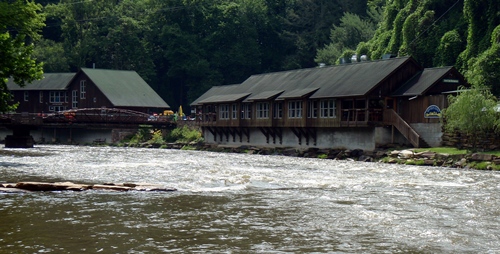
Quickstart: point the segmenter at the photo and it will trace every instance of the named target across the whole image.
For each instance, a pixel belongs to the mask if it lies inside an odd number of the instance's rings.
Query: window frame
[[[336,118],[336,100],[334,99],[327,99],[323,100],[320,100],[320,118]]]
[[[283,103],[281,102],[274,102],[273,107],[273,119],[282,119],[283,117]]]
[[[298,100],[288,101],[288,118],[291,119],[298,119],[302,118],[302,112],[303,108],[302,105],[302,101]]]
[[[269,117],[269,102],[257,102],[256,107],[256,118],[259,119],[268,119]]]
[[[219,107],[219,119],[222,120],[228,120],[229,118],[229,104],[221,104]]]
[[[313,101],[308,101],[308,111],[307,118],[317,118],[318,116],[318,101],[316,100],[311,100]]]
[[[80,80],[80,99],[86,99],[86,80]]]

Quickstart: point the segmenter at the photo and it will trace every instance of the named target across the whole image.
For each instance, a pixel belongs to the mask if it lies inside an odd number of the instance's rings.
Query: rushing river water
[[[177,188],[178,192],[113,192],[105,191],[17,193],[0,193],[0,253],[218,253],[500,253],[500,173],[494,172],[300,158],[156,149],[62,146],[38,146],[34,149],[22,150],[0,148],[0,182],[37,181],[71,181],[80,183],[131,182],[160,184]]]

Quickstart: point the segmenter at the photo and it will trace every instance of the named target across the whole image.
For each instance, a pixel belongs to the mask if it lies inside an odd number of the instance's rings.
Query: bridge
[[[62,128],[120,128],[135,129],[144,126],[160,129],[170,129],[176,127],[176,123],[171,116],[153,115],[131,110],[112,108],[84,108],[82,109],[75,109],[46,114],[38,113],[10,113],[0,115],[0,126],[4,126],[13,131],[13,135],[8,135],[5,140],[5,147],[20,148],[33,147],[34,141],[30,134],[30,131],[45,127]]]

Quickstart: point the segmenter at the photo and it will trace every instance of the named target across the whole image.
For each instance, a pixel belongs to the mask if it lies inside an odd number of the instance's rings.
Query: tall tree
[[[16,105],[11,105],[11,95],[7,88],[7,82],[9,78],[13,79],[15,83],[22,85],[42,77],[42,64],[36,62],[32,55],[33,49],[33,42],[39,39],[41,30],[44,25],[44,16],[40,13],[41,6],[31,1],[17,0],[12,1],[1,1],[0,4],[0,112],[6,112],[15,109]]]
[[[318,51],[315,61],[319,63],[336,64],[341,55],[347,50],[351,51],[356,49],[359,43],[371,39],[375,31],[375,24],[368,20],[364,20],[358,15],[350,13],[345,13],[341,20],[341,24],[338,26],[334,25],[331,31],[330,39],[331,43],[324,48]]]

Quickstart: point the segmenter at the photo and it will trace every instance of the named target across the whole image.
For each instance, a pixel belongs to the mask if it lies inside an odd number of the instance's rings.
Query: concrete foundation
[[[75,128],[49,128],[45,127],[35,130],[31,130],[28,136],[19,136],[13,137],[12,130],[6,129],[0,129],[0,140],[5,140],[5,147],[9,147],[28,148],[33,147],[33,144],[38,143],[78,144],[101,143],[117,143],[129,135],[137,133],[137,129],[97,129]],[[25,142],[31,145],[20,146],[22,145],[15,145],[21,142]]]
[[[5,138],[5,147],[8,148],[33,148],[34,142],[34,140],[32,136],[21,136],[7,135]]]
[[[299,145],[299,139],[290,128],[284,128],[282,132],[282,140],[269,138],[269,142],[266,142],[266,136],[257,128],[249,128],[250,137],[248,141],[244,134],[241,141],[238,136],[233,140],[232,135],[220,137],[218,134],[215,141],[214,136],[210,131],[206,130],[202,133],[206,143],[231,146],[236,146],[247,145],[263,147],[275,147],[280,148],[289,147],[301,149],[306,149],[312,147],[322,149],[361,149],[367,151],[373,151],[378,147],[388,144],[397,143],[403,145],[409,145],[409,142],[396,130],[392,131],[391,127],[368,127],[366,128],[321,128],[317,129],[317,134],[316,143],[314,143],[314,139],[310,138],[308,144],[306,139],[303,136]]]
[[[428,146],[434,147],[441,146],[443,133],[442,132],[442,124],[440,123],[413,123],[415,124],[411,124],[411,127],[430,145]]]

